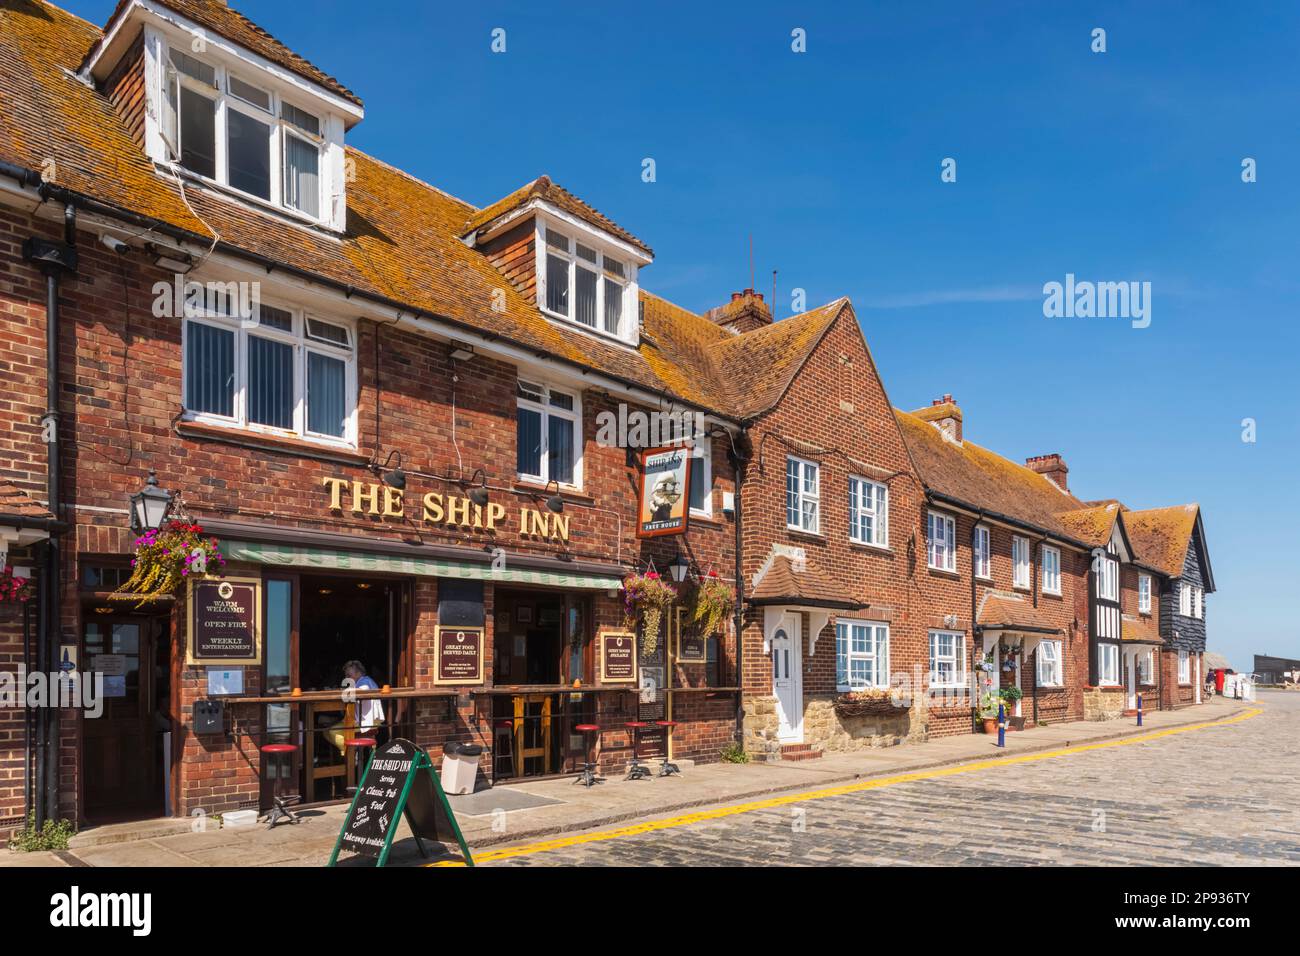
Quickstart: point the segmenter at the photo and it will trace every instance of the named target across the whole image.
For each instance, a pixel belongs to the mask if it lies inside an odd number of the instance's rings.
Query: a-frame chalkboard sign
[[[394,739],[373,752],[349,809],[328,864],[334,867],[341,849],[377,859],[376,866],[384,866],[401,819],[405,816],[422,856],[428,856],[423,838],[459,845],[467,865],[473,866],[472,858],[429,757],[422,749],[406,739]]]

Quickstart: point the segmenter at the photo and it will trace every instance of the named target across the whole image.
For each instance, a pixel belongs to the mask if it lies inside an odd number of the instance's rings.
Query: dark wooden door
[[[84,716],[82,760],[86,816],[91,823],[161,815],[164,811],[162,767],[162,727],[157,719],[158,691],[166,678],[157,673],[159,641],[165,639],[166,624],[158,618],[139,616],[98,616],[84,624],[83,659],[86,672],[103,675],[103,710],[99,717]]]

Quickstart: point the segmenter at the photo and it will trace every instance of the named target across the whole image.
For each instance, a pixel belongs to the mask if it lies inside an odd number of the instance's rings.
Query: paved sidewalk
[[[998,751],[995,736],[965,735],[808,761],[737,765],[717,763],[688,769],[682,776],[629,782],[616,778],[590,789],[573,785],[569,780],[546,780],[476,793],[473,808],[463,806],[467,798],[452,798],[459,822],[471,849],[574,831],[706,805],[733,802],[776,793],[942,766],[976,759],[983,760],[1052,749],[1219,719],[1246,709],[1245,703],[1217,698],[1211,702],[1177,711],[1148,714],[1140,730],[1131,718],[1104,722],[1069,722],[1007,735],[1007,748]],[[0,850],[0,866],[319,866],[327,862],[347,808],[342,805],[305,812],[302,825],[190,832],[190,821],[155,821],[87,831],[74,840],[73,849],[60,853],[19,854]],[[404,824],[389,862],[395,864],[421,862]],[[502,802],[516,803],[522,794],[547,799],[546,806],[494,811],[493,795],[500,793]],[[78,845],[112,837],[122,842]],[[348,860],[349,865],[366,865],[366,860]]]

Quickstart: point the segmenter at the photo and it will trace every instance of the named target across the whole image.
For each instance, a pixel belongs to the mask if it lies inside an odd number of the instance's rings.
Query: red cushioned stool
[[[585,753],[585,759],[580,775],[575,779],[574,783],[582,782],[585,786],[590,787],[597,783],[603,783],[605,779],[596,775],[597,764],[591,760],[592,741],[590,735],[599,733],[600,728],[597,724],[576,724],[573,730],[584,735]]]
[[[514,775],[514,720],[510,718],[502,718],[494,721],[494,744],[492,762],[494,780],[503,776],[509,777]],[[500,760],[506,760],[508,773],[501,774]]]
[[[670,763],[668,758],[670,737],[672,732],[672,728],[676,726],[676,722],[669,720],[658,720],[654,723],[665,730],[665,748],[660,769],[657,776],[661,777],[682,773],[676,764]]]
[[[294,824],[298,823],[299,819],[290,808],[290,804],[299,802],[301,798],[300,794],[284,794],[282,783],[292,766],[292,756],[298,749],[297,745],[285,743],[264,744],[260,749],[261,753],[267,755],[268,761],[276,770],[272,791],[273,806],[267,815],[268,829],[273,828],[281,818],[286,818]]]
[[[624,725],[632,731],[632,757],[628,767],[628,774],[624,780],[634,780],[652,777],[652,769],[639,761],[637,753],[640,731],[649,725],[645,721],[629,721]]]
[[[356,774],[357,786],[346,787],[346,791],[348,795],[354,794],[363,779],[370,751],[376,746],[377,742],[376,738],[363,736],[359,736],[344,741],[349,761],[356,767]]]

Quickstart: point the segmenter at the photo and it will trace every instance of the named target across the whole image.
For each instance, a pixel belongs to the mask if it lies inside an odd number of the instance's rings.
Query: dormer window
[[[164,74],[165,106],[161,135],[171,157],[189,172],[256,199],[320,220],[323,205],[321,167],[324,141],[321,118],[235,70],[207,62],[181,50],[170,49]]]
[[[547,312],[591,329],[622,338],[626,337],[623,317],[631,311],[626,307],[629,267],[627,263],[559,229],[544,224],[541,229],[545,254],[544,284],[545,290],[544,306]]]

